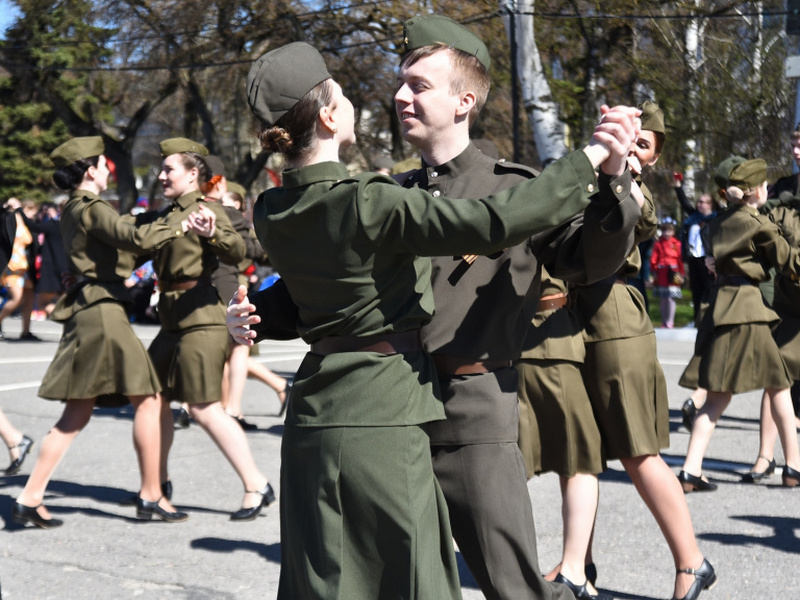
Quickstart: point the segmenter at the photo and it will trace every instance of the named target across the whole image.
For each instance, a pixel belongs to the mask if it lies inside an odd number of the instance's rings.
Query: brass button
[[[593,184],[589,184],[587,187],[587,192],[589,193],[593,193],[595,188]]]
[[[615,193],[618,194],[622,193],[623,189],[623,186],[621,185],[617,185],[615,189]]]
[[[434,197],[438,197],[437,198],[441,196],[441,192],[438,190],[437,190],[432,193],[433,198]]]

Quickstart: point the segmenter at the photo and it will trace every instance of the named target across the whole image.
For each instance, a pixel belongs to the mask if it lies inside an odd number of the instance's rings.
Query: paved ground
[[[87,600],[95,598],[157,600],[254,599],[275,598],[280,562],[278,507],[271,507],[252,523],[230,523],[227,515],[241,505],[241,484],[211,441],[196,425],[177,432],[170,463],[177,507],[192,514],[187,524],[144,523],[134,520],[134,508],[126,503],[139,484],[131,437],[131,410],[98,410],[57,471],[45,499],[52,513],[67,523],[57,530],[21,529],[10,519],[12,505],[35,459],[38,443],[60,415],[60,405],[36,398],[37,386],[54,352],[60,329],[53,323],[34,323],[32,330],[46,340],[40,343],[0,342],[0,406],[14,423],[38,442],[21,475],[0,478],[0,517],[4,525],[0,538],[0,581],[4,600]],[[741,485],[735,472],[746,468],[757,454],[759,393],[737,396],[718,428],[707,455],[706,472],[721,485],[715,494],[692,494],[688,498],[701,548],[717,569],[721,583],[702,597],[711,600],[794,599],[800,586],[800,490],[783,489],[777,476],[764,485]],[[603,477],[595,549],[600,588],[621,599],[669,599],[674,575],[670,554],[654,522],[617,462]],[[246,388],[245,412],[260,428],[248,436],[257,460],[279,493],[279,448],[282,429],[277,398],[268,388],[251,381]],[[672,445],[663,455],[678,473],[689,435],[680,427],[679,408],[687,394],[675,384],[692,350],[693,331],[659,332],[659,353],[671,390]],[[560,501],[556,477],[544,475],[529,484],[538,530],[541,566],[548,570],[560,558]],[[293,374],[306,348],[300,343],[262,343],[261,360],[284,376]],[[467,570],[462,571],[464,600],[483,599]],[[12,319],[2,324],[8,337],[17,337],[20,321]],[[146,344],[156,333],[155,327],[136,327]]]

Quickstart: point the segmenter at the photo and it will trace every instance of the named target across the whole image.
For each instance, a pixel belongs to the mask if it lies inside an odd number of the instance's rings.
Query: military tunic
[[[758,284],[768,279],[771,266],[789,278],[800,274],[800,251],[797,246],[790,246],[775,223],[752,207],[739,205],[728,210],[711,223],[711,244],[717,272],[717,285],[712,292],[695,345],[695,353],[680,381],[681,386],[693,381],[693,373],[699,373],[699,385],[711,391],[737,393],[766,388],[784,389],[791,385],[792,378],[772,336],[770,326],[778,323],[778,314],[764,303]]]
[[[774,279],[774,296],[772,307],[779,316],[780,320],[773,330],[773,336],[777,343],[782,356],[794,382],[800,380],[800,278],[791,274],[776,272]],[[779,227],[783,236],[791,247],[800,247],[800,200],[794,199],[790,202],[779,206],[771,211],[771,218]],[[796,182],[797,176],[791,178]]]
[[[627,278],[638,274],[642,264],[639,250],[636,246],[616,275],[590,286],[578,286],[572,293],[575,307],[583,323],[586,354],[583,366],[583,377],[602,436],[607,460],[658,454],[661,448],[669,447],[669,413],[666,381],[656,353],[655,333],[647,312],[643,296],[634,286],[627,284]],[[654,236],[657,229],[657,219],[651,194],[645,185],[640,185],[646,200],[636,230],[636,245]]]
[[[55,356],[44,378],[38,393],[43,398],[63,400],[97,398],[97,405],[115,405],[127,402],[127,396],[151,395],[161,390],[158,379],[146,351],[130,326],[123,304],[131,299],[123,281],[131,274],[137,254],[149,252],[183,236],[181,224],[160,220],[136,226],[132,217],[122,217],[106,202],[91,192],[77,189],[64,207],[60,224],[70,271],[80,282],[60,299],[52,315],[53,320],[64,321],[64,330]]]
[[[566,587],[545,583],[539,571],[534,524],[523,459],[519,449],[518,375],[511,363],[521,355],[525,334],[538,307],[539,268],[544,264],[554,275],[582,284],[604,277],[616,269],[630,249],[633,228],[640,211],[629,195],[629,173],[614,181],[603,175],[599,184],[588,190],[593,196],[583,216],[494,253],[485,253],[470,264],[460,255],[433,258],[432,285],[437,312],[422,332],[424,347],[432,354],[475,360],[505,361],[507,366],[487,373],[463,375],[438,374],[447,419],[429,424],[435,472],[447,499],[454,536],[461,552],[484,593],[489,597],[519,600],[527,598],[572,598]],[[491,159],[471,144],[458,156],[441,166],[424,165],[407,180],[406,186],[418,186],[440,196],[478,198],[534,177],[536,172],[526,167]],[[565,179],[552,182],[550,166],[538,178],[541,185],[530,202],[544,212],[554,193],[564,193]]]
[[[443,418],[435,371],[428,354],[420,351],[389,355],[370,352],[309,353],[298,370],[287,415],[282,448],[281,525],[282,566],[278,597],[283,598],[454,598],[460,595],[444,499],[432,473],[427,436],[419,426]],[[514,194],[500,194],[490,201],[454,201],[434,198],[421,190],[404,190],[385,177],[372,174],[351,178],[340,163],[321,163],[284,173],[284,186],[264,192],[255,206],[254,223],[258,237],[282,277],[281,284],[262,293],[287,288],[297,309],[297,330],[309,344],[333,336],[361,337],[417,330],[430,320],[434,310],[430,280],[431,260],[419,256],[475,252],[490,254],[562,222],[583,209],[596,182],[590,163],[580,152],[555,163],[547,175]],[[530,195],[541,193],[541,206],[531,202]]]
[[[245,256],[240,262],[231,264],[221,261],[212,274],[212,283],[217,289],[222,299],[226,304],[230,301],[240,284],[247,285],[243,272],[256,260],[263,260],[265,255],[252,229],[242,213],[234,207],[221,205],[233,228],[242,238],[245,245]]]
[[[568,285],[563,281],[552,277],[542,268],[541,298],[561,298],[567,305],[556,308],[540,307],[533,319],[526,336],[521,359],[515,364],[519,374],[520,447],[525,461],[528,477],[544,472],[554,472],[564,477],[571,477],[578,473],[599,473],[605,470],[601,437],[580,371],[585,354],[581,323],[568,301]]]
[[[158,308],[161,328],[148,350],[163,386],[163,394],[166,399],[202,404],[220,400],[223,370],[228,343],[228,334],[226,324],[226,305],[211,282],[211,275],[220,260],[236,263],[244,258],[245,246],[240,235],[234,231],[221,206],[213,202],[206,202],[205,206],[216,214],[216,227],[214,235],[209,239],[190,232],[155,253],[153,262],[160,289]],[[179,223],[198,208],[204,197],[198,190],[183,195],[160,213],[169,223]]]

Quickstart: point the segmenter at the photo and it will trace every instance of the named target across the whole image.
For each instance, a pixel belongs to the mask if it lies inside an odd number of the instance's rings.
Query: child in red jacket
[[[685,278],[685,271],[681,256],[681,242],[674,236],[675,230],[675,221],[667,216],[660,224],[662,235],[655,241],[650,260],[651,271],[654,275],[654,285],[653,292],[655,297],[660,299],[660,304],[662,327],[673,328],[676,309],[676,299],[682,297],[681,286]]]

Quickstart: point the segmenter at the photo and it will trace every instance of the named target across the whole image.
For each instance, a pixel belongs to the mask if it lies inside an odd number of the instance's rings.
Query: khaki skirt
[[[100,406],[118,406],[128,403],[128,397],[156,394],[160,389],[159,380],[146,350],[132,329],[123,306],[117,302],[104,300],[79,311],[66,321],[56,354],[45,375],[38,393],[41,398],[59,400],[98,398],[96,404]]]
[[[605,470],[604,451],[600,433],[587,392],[582,379],[579,363],[560,360],[531,360],[524,359],[516,363],[520,378],[519,391],[520,429],[519,445],[525,461],[528,478],[538,473],[554,472],[563,477],[571,477],[578,473],[599,474]]]
[[[767,388],[783,389],[791,386],[792,378],[767,323],[749,323],[744,324],[720,326],[715,328],[708,341],[696,349],[695,354],[685,371],[681,381],[682,385],[691,381],[696,373],[699,386],[713,392],[726,392],[734,394]]]
[[[655,334],[649,333],[641,336],[586,343],[586,356],[583,368],[584,381],[600,430],[606,452],[606,459],[630,458],[658,454],[661,449],[669,447],[669,411],[666,381],[661,367],[657,360]]]
[[[773,336],[786,366],[793,381],[800,381],[800,318],[793,317],[789,317],[782,315],[781,320],[773,330]]]

